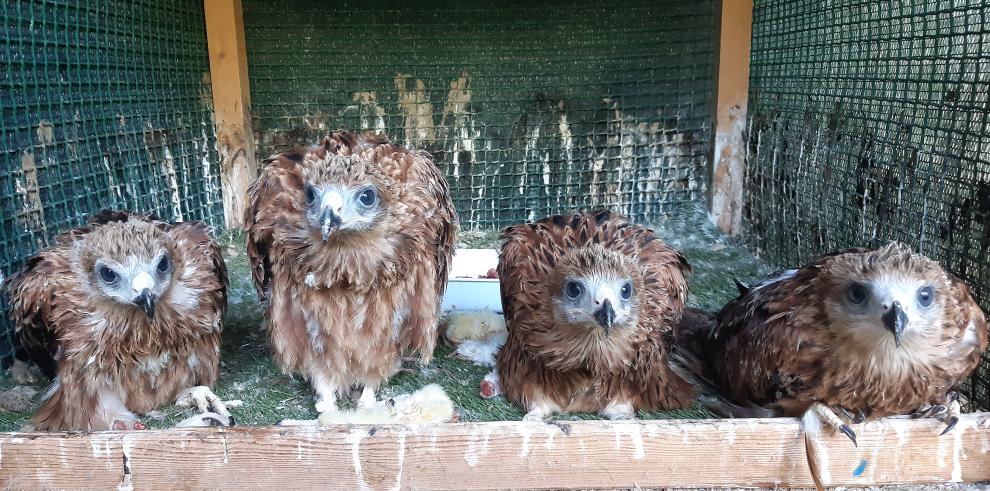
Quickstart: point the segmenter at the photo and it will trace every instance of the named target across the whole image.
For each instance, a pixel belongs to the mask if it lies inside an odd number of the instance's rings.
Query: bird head
[[[930,338],[941,328],[944,318],[945,292],[949,291],[949,281],[945,272],[937,263],[898,244],[894,243],[872,252],[840,254],[822,266],[831,293],[826,302],[827,314],[832,326],[867,346],[878,344],[902,348],[918,339]]]
[[[391,194],[387,179],[376,165],[357,156],[329,155],[324,159],[318,159],[309,166],[304,173],[304,182],[299,197],[304,208],[307,221],[314,231],[326,242],[341,234],[350,234],[373,230],[379,225],[389,203]]]
[[[636,324],[638,317],[638,287],[639,277],[631,261],[620,253],[596,245],[571,252],[559,262],[554,287],[554,314],[559,324],[581,330],[597,332],[609,337],[613,332],[625,329]]]
[[[79,267],[95,294],[109,301],[143,312],[149,319],[154,317],[159,301],[171,286],[175,272],[175,247],[168,235],[152,223],[134,220],[123,222],[112,222],[98,226],[77,243]]]

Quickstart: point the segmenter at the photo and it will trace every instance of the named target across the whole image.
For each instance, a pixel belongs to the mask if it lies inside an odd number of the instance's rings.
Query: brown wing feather
[[[228,291],[229,285],[228,270],[219,245],[211,236],[212,228],[201,221],[175,223],[174,225],[161,222],[163,226],[167,226],[169,235],[180,244],[185,243],[187,252],[199,257],[186,258],[191,262],[206,264],[205,273],[197,278],[196,285],[207,294],[203,315],[215,317],[218,326],[222,325],[228,304]],[[219,327],[217,333],[219,335]]]
[[[290,218],[279,214],[280,209],[293,210],[298,207],[290,198],[285,190],[298,190],[304,186],[296,166],[303,158],[304,150],[294,150],[274,155],[264,161],[265,167],[257,180],[251,184],[248,190],[244,221],[247,255],[252,272],[252,279],[259,298],[263,302],[269,300],[271,284],[273,276],[270,252],[274,242],[276,230]]]
[[[7,279],[3,288],[10,298],[9,311],[15,333],[28,358],[35,362],[47,377],[54,378],[57,368],[56,354],[58,350],[55,327],[50,322],[53,304],[65,300],[56,294],[65,279],[64,273],[69,267],[64,255],[52,250],[46,250],[30,258],[19,272]]]

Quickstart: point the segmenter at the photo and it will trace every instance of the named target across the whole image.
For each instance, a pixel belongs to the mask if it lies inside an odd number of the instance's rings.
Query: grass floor
[[[304,380],[283,375],[274,364],[262,326],[263,308],[258,302],[252,285],[241,238],[229,233],[220,239],[226,244],[225,253],[230,275],[230,300],[223,337],[221,378],[214,391],[225,400],[239,400],[244,404],[231,410],[239,425],[264,425],[277,423],[283,419],[310,419],[316,417],[311,387]],[[691,293],[690,305],[715,310],[736,295],[733,276],[746,281],[764,276],[767,272],[766,266],[743,248],[728,242],[699,211],[682,218],[656,225],[657,231],[665,241],[682,251],[695,270],[690,279]],[[478,395],[479,383],[490,369],[453,356],[450,348],[439,343],[433,361],[428,367],[409,366],[412,370],[398,375],[378,393],[380,398],[413,391],[429,383],[439,383],[453,400],[462,421],[519,420],[523,413],[503,398],[483,399]],[[144,418],[143,422],[151,428],[168,427],[190,415],[191,411],[168,406]],[[462,232],[459,246],[473,248],[497,246],[497,232]],[[30,418],[31,410],[15,412],[0,410],[0,431],[17,431]],[[644,418],[702,418],[713,416],[700,407],[686,410],[638,415]],[[0,389],[10,389],[19,383],[7,373],[0,378]],[[44,381],[33,385],[38,399],[44,391]],[[561,415],[560,419],[585,419],[594,415]]]

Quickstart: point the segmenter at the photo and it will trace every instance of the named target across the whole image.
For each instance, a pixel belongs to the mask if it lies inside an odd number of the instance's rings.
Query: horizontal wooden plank
[[[810,487],[812,483],[806,467],[800,422],[793,419],[740,419],[736,420],[588,421],[547,424],[514,422],[407,426],[345,426],[328,428],[280,427],[60,434],[0,434],[0,484],[9,488],[133,488],[364,489],[606,488],[741,486]],[[966,414],[952,433],[939,438],[940,424],[934,421],[893,418],[857,425],[858,448],[842,435],[824,438],[823,478],[830,485],[859,486],[888,483],[930,483],[990,480],[990,413]]]

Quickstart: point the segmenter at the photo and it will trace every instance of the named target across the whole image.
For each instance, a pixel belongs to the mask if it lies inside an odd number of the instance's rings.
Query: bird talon
[[[937,418],[945,423],[946,427],[940,434],[940,436],[947,434],[956,426],[959,421],[959,417],[961,410],[961,405],[959,401],[958,394],[954,392],[950,392],[947,396],[947,405],[945,408],[944,414],[940,414]]]
[[[944,405],[931,405],[926,407],[920,408],[911,415],[912,418],[920,418],[935,417],[937,418],[939,414],[945,412],[946,408]]]
[[[959,420],[958,416],[953,416],[948,419],[946,423],[946,427],[940,434],[940,437],[948,433],[955,427]]]
[[[846,424],[842,424],[839,428],[841,432],[845,434],[853,442],[854,446],[858,447],[857,438],[855,432]]]
[[[176,400],[176,405],[183,407],[195,407],[202,413],[214,413],[229,418],[229,412],[224,403],[209,387],[203,386],[196,386],[184,390]]]

